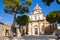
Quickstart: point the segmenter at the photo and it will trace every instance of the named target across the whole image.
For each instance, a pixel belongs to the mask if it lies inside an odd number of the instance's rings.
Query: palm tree
[[[24,14],[24,13],[29,12],[29,7],[32,4],[32,1],[31,0],[30,1],[25,0],[27,2],[25,3],[26,5],[23,4],[20,2],[20,0],[3,0],[4,6],[5,6],[5,9],[4,9],[5,13],[12,14],[14,15],[14,20],[12,25],[11,30],[14,31],[12,33],[16,33],[16,31],[15,32],[16,28],[15,28],[15,24],[16,24],[16,15],[18,12],[19,14]],[[14,30],[15,29],[15,30]]]
[[[19,24],[20,26],[22,26],[22,35],[24,35],[24,33],[26,33],[25,31],[27,30],[24,31],[24,29],[26,28],[25,26],[27,26],[29,24],[30,19],[28,15],[22,15],[17,17],[16,21],[17,21],[17,24]],[[24,27],[25,27],[25,28]]]

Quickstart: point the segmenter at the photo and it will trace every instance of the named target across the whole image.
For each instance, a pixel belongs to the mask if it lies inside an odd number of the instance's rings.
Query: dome
[[[37,3],[34,9],[35,10],[41,10],[41,7],[37,4],[39,3]]]

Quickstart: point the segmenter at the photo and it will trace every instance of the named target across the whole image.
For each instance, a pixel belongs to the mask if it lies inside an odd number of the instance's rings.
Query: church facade
[[[46,17],[45,17],[41,8],[37,3],[34,9],[30,15],[29,14],[30,20],[30,22],[28,26],[28,35],[39,35],[44,34],[44,31],[45,27],[46,27],[50,24],[46,21]]]

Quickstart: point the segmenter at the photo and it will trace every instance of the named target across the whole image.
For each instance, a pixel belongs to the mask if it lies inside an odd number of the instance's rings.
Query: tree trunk
[[[57,34],[57,23],[55,23],[55,31]]]
[[[15,28],[16,22],[16,14],[17,8],[16,6],[13,10],[14,14],[13,12],[14,18],[13,23],[11,28],[12,34],[12,35],[16,36],[17,35],[16,30],[16,26]]]
[[[26,27],[26,35],[28,35],[28,24]]]
[[[56,35],[58,29],[57,28],[57,23],[53,23],[54,28],[55,32]]]
[[[16,13],[14,13],[14,19],[11,29],[13,35],[16,36],[15,33],[16,35],[16,26],[15,28],[16,20]]]
[[[16,22],[16,13],[14,13],[14,19],[13,26],[14,24],[13,28],[13,30],[14,28],[13,33],[16,33],[16,26],[15,28]]]
[[[25,30],[23,25],[22,27],[22,34],[20,35],[24,36],[25,34],[24,35]]]

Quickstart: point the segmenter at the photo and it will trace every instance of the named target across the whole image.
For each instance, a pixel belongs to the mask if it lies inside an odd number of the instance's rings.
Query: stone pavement
[[[18,38],[14,37],[15,38],[11,39],[10,40],[57,40],[57,36],[50,35],[46,35],[34,36],[30,35],[32,36],[23,36],[22,38]],[[4,38],[0,38],[0,40],[5,40],[9,40],[9,38],[6,37],[5,39]]]
[[[42,35],[38,36],[25,36],[21,39],[30,40],[56,40],[58,38],[56,36],[50,35]]]

